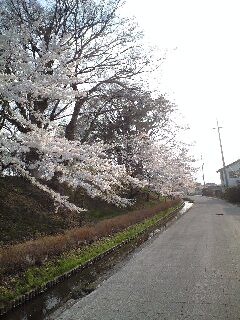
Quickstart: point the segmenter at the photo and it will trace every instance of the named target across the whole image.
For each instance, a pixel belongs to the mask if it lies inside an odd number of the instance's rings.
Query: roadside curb
[[[7,305],[3,307],[0,307],[0,316],[5,314],[19,306],[24,304],[43,293],[57,284],[72,276],[72,275],[81,271],[85,269],[101,259],[102,258],[135,239],[145,233],[153,231],[158,227],[162,230],[168,225],[168,223],[173,221],[173,219],[178,217],[178,212],[185,206],[183,201],[179,206],[179,207],[171,212],[166,216],[161,218],[153,225],[148,227],[137,234],[129,238],[114,246],[94,257],[82,264],[49,281],[42,286],[34,289],[24,294],[13,300],[9,301]]]

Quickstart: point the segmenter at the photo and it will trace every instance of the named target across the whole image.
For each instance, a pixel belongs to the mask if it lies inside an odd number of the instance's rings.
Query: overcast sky
[[[240,120],[240,98],[239,94],[240,78],[240,40],[239,36],[240,26],[239,12],[240,6],[240,1],[229,0],[224,1],[218,0],[150,0],[146,1],[132,0],[127,0],[125,9],[129,15],[134,15],[145,34],[146,41],[159,47],[159,57],[166,51],[166,59],[162,65],[159,75],[158,87],[161,92],[166,92],[170,100],[176,103],[191,129],[188,133],[188,138],[196,143],[193,152],[198,159],[202,153],[205,164],[205,174],[206,182],[219,182],[219,176],[215,171],[222,167],[217,131],[212,129],[216,124],[217,117],[222,128],[221,130],[222,140],[226,165],[239,158],[239,137],[238,128]],[[200,171],[197,180],[202,183]]]

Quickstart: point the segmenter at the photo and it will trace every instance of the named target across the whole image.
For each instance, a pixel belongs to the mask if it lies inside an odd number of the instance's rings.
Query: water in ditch
[[[117,268],[121,266],[121,262],[125,261],[130,257],[132,252],[155,234],[154,229],[152,229],[142,235],[138,238],[133,240],[121,247],[117,250],[107,255],[89,267],[74,275],[53,287],[48,290],[27,303],[10,311],[6,314],[2,316],[2,320],[45,320],[49,319],[49,316],[58,309],[63,307],[65,308],[70,306],[82,297],[88,294],[101,284],[101,282],[110,276],[112,272],[116,271]],[[184,207],[179,211],[178,216],[180,216],[191,208],[192,204],[191,202],[185,201]],[[157,231],[156,233],[160,231],[156,226]]]

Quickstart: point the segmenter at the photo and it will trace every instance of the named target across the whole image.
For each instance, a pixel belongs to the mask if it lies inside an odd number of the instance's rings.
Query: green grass
[[[122,231],[117,233],[110,237],[105,237],[94,243],[83,248],[75,250],[63,255],[57,259],[50,261],[39,267],[34,266],[30,268],[22,274],[16,277],[10,279],[8,288],[4,287],[0,287],[0,303],[3,304],[10,300],[14,299],[23,294],[37,287],[41,287],[49,281],[78,266],[93,258],[111,248],[119,244],[123,241],[136,236],[149,227],[153,226],[161,218],[171,213],[171,212],[179,207],[179,205],[160,212],[154,216],[132,226]]]

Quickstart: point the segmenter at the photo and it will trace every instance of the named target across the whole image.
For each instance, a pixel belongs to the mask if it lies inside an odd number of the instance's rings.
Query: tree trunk
[[[76,131],[78,117],[82,106],[83,104],[86,100],[86,98],[81,98],[76,101],[73,113],[70,121],[66,127],[65,134],[65,138],[72,141],[75,139],[75,135]]]

